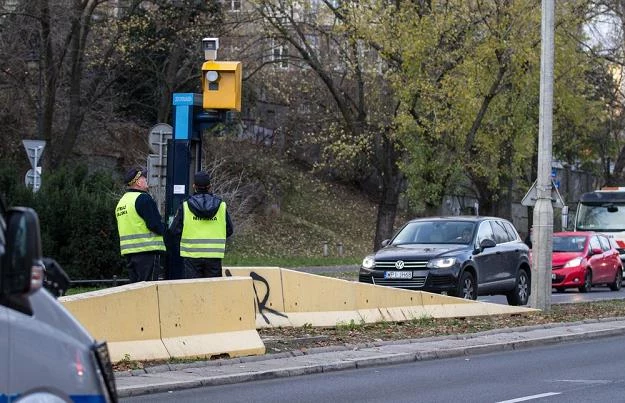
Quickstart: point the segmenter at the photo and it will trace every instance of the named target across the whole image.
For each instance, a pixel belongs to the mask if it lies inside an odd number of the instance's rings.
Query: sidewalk
[[[258,380],[344,370],[379,365],[393,364],[494,352],[565,342],[620,335],[625,335],[625,317],[607,319],[494,330],[478,333],[450,336],[374,343],[363,345],[327,347],[269,355],[178,364],[163,365],[139,370],[116,372],[116,381],[119,398],[178,390],[196,387],[237,383]]]

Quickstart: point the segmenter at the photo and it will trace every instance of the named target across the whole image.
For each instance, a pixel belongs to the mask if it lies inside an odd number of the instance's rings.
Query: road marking
[[[609,380],[569,380],[565,379],[559,380],[556,379],[551,382],[565,382],[572,383],[593,384],[608,384],[612,382]]]
[[[526,401],[531,400],[540,399],[540,398],[552,396],[561,394],[561,392],[549,392],[547,393],[539,394],[535,395],[527,396],[514,399],[497,402],[498,403],[513,403]]]

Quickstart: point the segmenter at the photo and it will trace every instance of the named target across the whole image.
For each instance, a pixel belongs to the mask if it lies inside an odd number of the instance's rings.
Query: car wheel
[[[578,288],[580,293],[586,293],[590,291],[592,287],[592,275],[590,271],[586,269],[584,280],[584,284],[580,287]]]
[[[461,275],[457,290],[454,292],[454,296],[466,299],[475,300],[477,299],[477,285],[475,281],[474,276],[469,272],[465,271]]]
[[[514,288],[510,293],[506,294],[508,304],[516,306],[521,305],[526,305],[528,302],[530,291],[530,282],[527,273],[523,268],[518,271],[516,284]]]
[[[620,291],[622,284],[623,277],[622,276],[622,269],[619,267],[616,272],[615,277],[615,279],[613,283],[608,284],[609,288],[613,291]]]

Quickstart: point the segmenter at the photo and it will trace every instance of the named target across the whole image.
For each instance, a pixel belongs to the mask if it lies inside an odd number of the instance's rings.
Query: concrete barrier
[[[248,277],[235,277],[231,278],[198,279],[188,280],[164,281],[158,282],[158,292],[160,308],[161,339],[172,357],[208,357],[226,354],[231,357],[264,354],[265,348],[256,329],[252,279]]]
[[[344,323],[373,323],[383,321],[403,321],[431,317],[435,318],[477,316],[500,314],[517,314],[535,311],[534,309],[494,304],[468,300],[426,292],[400,289],[342,280],[274,267],[257,267],[235,268],[224,268],[225,275],[243,275],[252,277],[257,301],[256,305],[257,313],[256,324],[257,328],[270,327],[299,326],[308,325],[326,327]]]
[[[291,327],[293,325],[285,314],[283,294],[282,273],[282,269],[278,267],[225,267],[222,274],[227,277],[234,276],[242,276],[251,277],[253,281],[253,288],[256,311],[256,328],[271,327]]]
[[[308,325],[324,327],[335,326],[340,323],[361,322],[361,317],[357,311],[355,289],[356,283],[350,281],[330,278],[312,274],[283,269],[282,271],[283,293],[285,310],[290,322],[297,327]]]
[[[206,357],[226,355],[231,357],[264,354],[265,348],[255,327],[255,312],[252,279],[248,277],[184,280],[137,283],[60,298],[58,299],[97,340],[107,340],[112,361],[117,362],[124,360],[148,360],[189,357]]]
[[[115,363],[125,359],[138,360],[168,359],[170,356],[160,337],[161,332],[158,307],[157,284],[142,282],[70,296],[61,297],[59,300],[91,334],[95,339],[107,341],[111,358]]]
[[[172,357],[206,357],[227,355],[231,357],[264,354],[265,348],[256,329],[265,327],[292,326],[298,327],[307,325],[329,327],[344,323],[371,323],[383,321],[402,321],[431,317],[435,318],[527,313],[537,310],[467,300],[419,291],[413,291],[353,282],[273,267],[227,268],[222,278],[166,281],[133,284],[61,298],[61,302],[87,329],[97,340],[107,340],[113,361],[165,359]]]

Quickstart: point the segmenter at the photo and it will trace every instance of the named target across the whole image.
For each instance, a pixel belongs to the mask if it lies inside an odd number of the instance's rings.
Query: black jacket
[[[222,201],[220,198],[210,193],[198,192],[188,198],[187,201],[190,209],[196,216],[208,218],[214,217],[217,212]],[[184,211],[182,203],[178,209],[170,227],[170,234],[178,240],[182,234],[184,218],[183,216]],[[226,208],[226,236],[228,237],[232,235],[233,231],[233,225],[228,212]]]

